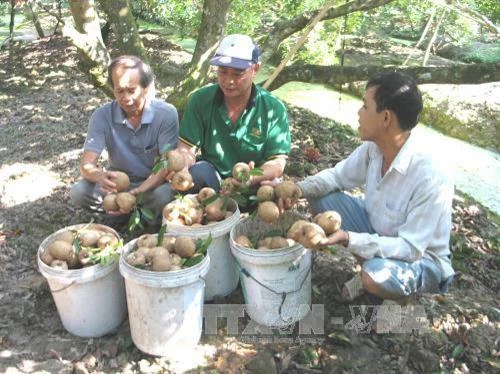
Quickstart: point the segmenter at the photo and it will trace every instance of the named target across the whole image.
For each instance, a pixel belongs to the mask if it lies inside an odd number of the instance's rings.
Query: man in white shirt
[[[452,200],[454,193],[453,183],[447,172],[429,154],[425,154],[411,132],[417,123],[422,107],[422,98],[415,82],[410,76],[397,72],[379,73],[368,81],[362,107],[359,111],[359,134],[363,143],[346,159],[340,162],[333,168],[325,170],[298,183],[303,197],[307,198],[314,213],[330,210],[338,211],[342,217],[342,228],[324,240],[323,245],[342,244],[363,263],[361,272],[345,284],[341,294],[345,300],[351,300],[360,295],[365,291],[380,298],[397,300],[416,293],[429,293],[446,292],[454,273],[451,264],[449,244],[451,228]],[[363,186],[365,191],[364,199],[351,196],[339,191],[350,189]]]

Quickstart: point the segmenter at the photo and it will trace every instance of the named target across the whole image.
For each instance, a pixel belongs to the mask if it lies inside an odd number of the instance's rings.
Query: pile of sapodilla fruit
[[[95,265],[92,258],[97,258],[95,255],[102,251],[116,251],[120,242],[118,237],[112,233],[94,225],[91,225],[80,230],[65,229],[55,237],[53,241],[40,253],[40,258],[46,265],[60,270],[77,269],[84,267]]]
[[[112,179],[116,186],[117,193],[110,193],[105,196],[103,200],[103,207],[106,212],[115,211],[119,211],[123,213],[129,213],[136,207],[136,196],[127,191],[130,185],[130,180],[128,175],[121,171],[114,171],[115,175]],[[192,176],[184,169],[185,163],[183,155],[178,150],[172,150],[167,152],[167,172],[174,172],[171,182],[173,188],[180,191],[186,190],[192,183]]]
[[[144,270],[157,271],[173,271],[182,269],[185,260],[194,257],[196,250],[196,242],[193,238],[186,236],[164,236],[161,245],[158,241],[158,236],[154,234],[144,234],[138,238],[132,251],[127,254],[125,258],[126,262],[130,265]]]
[[[235,239],[236,243],[244,247],[260,249],[275,249],[293,246],[297,242],[309,249],[318,249],[321,245],[321,241],[339,229],[341,225],[341,217],[339,213],[335,211],[325,211],[314,216],[312,222],[302,219],[295,221],[288,230],[286,236],[270,236],[259,238],[254,244],[247,235],[240,235]],[[291,181],[284,181],[274,186],[268,185],[261,185],[257,191],[257,199],[259,202],[257,210],[257,214],[259,218],[272,226],[277,223],[280,217],[280,210],[277,204],[278,200],[289,201],[293,204],[300,198],[301,194],[300,189]]]

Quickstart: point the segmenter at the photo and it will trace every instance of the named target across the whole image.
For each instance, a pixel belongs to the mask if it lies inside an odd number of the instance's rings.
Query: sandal
[[[352,301],[363,294],[364,294],[363,284],[362,283],[361,277],[358,273],[355,276],[348,281],[344,283],[344,285],[342,289],[342,299],[345,301]]]

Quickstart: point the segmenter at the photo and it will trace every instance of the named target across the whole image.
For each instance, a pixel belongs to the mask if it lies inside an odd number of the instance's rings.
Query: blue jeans
[[[441,281],[441,269],[433,260],[426,258],[412,262],[408,262],[386,258],[375,258],[364,260],[362,264],[363,271],[369,275],[383,290],[397,297],[402,297],[417,293],[446,293],[453,277]],[[371,224],[365,209],[364,201],[360,198],[356,198],[341,192],[335,192],[317,199],[310,199],[309,203],[314,214],[328,210],[335,210],[342,216],[341,228],[346,231],[375,234],[376,233]]]
[[[200,160],[193,165],[189,168],[189,172],[193,179],[194,187],[188,193],[197,193],[201,188],[206,187],[212,187],[217,193],[220,189],[221,179],[220,175],[213,165],[209,162],[204,160]]]

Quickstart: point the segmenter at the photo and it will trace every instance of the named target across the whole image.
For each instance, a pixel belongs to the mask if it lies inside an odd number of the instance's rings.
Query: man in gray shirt
[[[115,100],[97,109],[91,117],[83,152],[80,162],[80,172],[83,179],[72,185],[71,198],[76,205],[98,212],[103,212],[102,203],[104,195],[117,192],[113,179],[117,170],[123,171],[129,176],[131,184],[129,192],[135,195],[143,193],[142,207],[150,209],[154,214],[156,223],[159,222],[163,206],[173,199],[173,194],[169,183],[165,183],[165,171],[152,174],[155,158],[167,150],[176,148],[178,141],[178,115],[175,107],[163,101],[149,98],[149,91],[153,85],[153,74],[150,67],[136,56],[120,56],[112,61],[108,69],[108,81],[113,90]],[[98,160],[104,150],[108,153],[108,168],[98,167]],[[119,212],[112,212],[113,216],[119,215]]]

